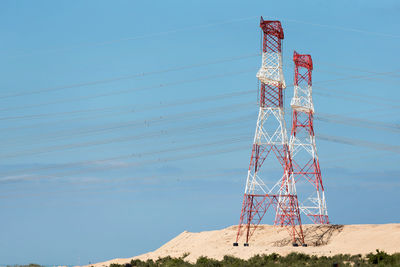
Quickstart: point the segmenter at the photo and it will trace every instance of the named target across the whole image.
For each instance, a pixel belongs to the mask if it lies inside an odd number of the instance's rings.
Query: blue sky
[[[213,230],[237,224],[239,215],[257,114],[257,80],[255,75],[261,63],[259,17],[281,20],[285,34],[283,49],[285,82],[293,85],[292,50],[311,54],[314,62],[313,83],[314,104],[316,112],[315,130],[330,219],[333,223],[346,224],[399,222],[399,135],[400,129],[398,84],[400,80],[398,49],[400,42],[398,15],[400,5],[395,1],[275,1],[76,1],[1,1],[0,6],[0,90],[0,133],[3,143],[0,155],[0,235],[0,264],[85,264],[120,257],[129,257],[154,250],[184,230],[193,231]],[[287,122],[290,131],[290,100],[294,90],[288,85],[285,102]]]

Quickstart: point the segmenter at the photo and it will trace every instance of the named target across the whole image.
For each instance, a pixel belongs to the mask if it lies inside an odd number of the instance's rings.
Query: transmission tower
[[[294,52],[293,58],[295,66],[294,89],[294,95],[291,101],[291,106],[293,110],[292,117],[292,130],[290,139],[289,148],[291,154],[293,167],[293,178],[296,184],[302,186],[297,186],[299,198],[299,208],[313,223],[320,224],[329,224],[327,209],[321,175],[321,171],[317,154],[313,123],[314,108],[312,98],[312,75],[313,65],[311,55],[302,55]]]
[[[275,224],[286,227],[291,235],[293,245],[304,244],[304,238],[301,225],[300,212],[292,174],[292,166],[289,151],[283,105],[283,91],[285,84],[282,69],[282,41],[284,34],[280,21],[264,21],[261,16],[260,27],[263,32],[262,65],[256,76],[261,81],[260,92],[259,112],[247,177],[242,208],[239,223],[236,241],[233,245],[238,247],[238,242],[241,236],[245,234],[245,246],[249,245],[249,240],[269,208],[275,209]],[[274,162],[278,167],[280,173],[273,178],[273,171],[269,169]],[[270,189],[267,185],[274,184],[270,182],[276,182]],[[264,172],[260,172],[263,165]]]

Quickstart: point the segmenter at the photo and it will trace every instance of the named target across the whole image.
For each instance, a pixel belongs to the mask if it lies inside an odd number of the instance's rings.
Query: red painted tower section
[[[287,228],[294,245],[304,244],[304,238],[301,223],[300,212],[292,174],[293,169],[290,156],[283,107],[283,92],[285,85],[282,69],[282,41],[284,34],[280,21],[265,21],[261,16],[260,27],[263,32],[262,66],[256,75],[261,82],[259,112],[248,172],[244,196],[235,245],[237,247],[240,237],[245,236],[244,246],[248,246],[251,237],[269,209],[276,215],[275,224],[282,226]],[[281,167],[281,174],[272,180],[266,177],[260,172],[267,159],[277,161]],[[268,170],[265,176],[274,176]],[[266,185],[272,183],[276,185],[270,188]]]
[[[304,55],[294,52],[293,59],[295,65],[294,82],[294,96],[291,102],[291,106],[293,110],[292,117],[292,129],[289,146],[292,158],[293,170],[293,175],[296,185],[301,184],[301,187],[297,186],[297,193],[299,197],[299,207],[302,213],[306,215],[313,223],[320,224],[329,224],[326,202],[319,161],[318,159],[315,138],[313,120],[314,108],[312,98],[312,77],[313,63],[310,55]]]

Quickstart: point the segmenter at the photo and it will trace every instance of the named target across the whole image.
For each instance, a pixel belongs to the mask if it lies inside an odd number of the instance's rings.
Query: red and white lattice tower
[[[299,208],[313,223],[320,224],[329,224],[329,221],[322,180],[321,173],[316,147],[313,123],[314,108],[312,98],[312,75],[313,65],[311,55],[302,55],[294,52],[293,58],[295,66],[294,89],[294,95],[291,101],[291,106],[293,110],[292,117],[292,130],[289,144],[289,148],[292,157],[293,171],[293,178],[296,182],[299,199]]]
[[[245,235],[245,246],[249,245],[249,240],[269,208],[277,215],[274,223],[288,228],[294,245],[304,244],[304,240],[297,197],[294,186],[294,182],[291,178],[292,166],[289,151],[283,105],[283,91],[285,84],[282,69],[282,41],[284,34],[280,21],[264,21],[261,16],[260,26],[263,32],[262,65],[256,76],[261,81],[260,92],[259,112],[250,161],[241,213],[236,240],[233,246],[238,246],[238,242],[242,235]],[[269,168],[275,163],[279,168],[279,174],[275,176]],[[268,185],[275,184],[271,189]]]

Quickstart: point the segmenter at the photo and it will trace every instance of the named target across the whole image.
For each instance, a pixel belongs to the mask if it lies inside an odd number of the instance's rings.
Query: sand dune
[[[143,260],[152,259],[156,259],[167,256],[178,257],[188,254],[185,259],[193,263],[198,257],[203,256],[220,260],[225,255],[230,255],[241,258],[247,259],[257,254],[269,254],[274,252],[283,255],[293,252],[300,252],[319,256],[324,255],[329,256],[337,254],[362,254],[364,255],[377,249],[390,253],[400,252],[400,224],[383,224],[381,225],[303,225],[307,245],[309,247],[292,247],[287,231],[283,228],[269,225],[263,225],[259,227],[250,241],[250,247],[244,247],[242,241],[237,248],[232,246],[236,236],[237,226],[232,226],[221,230],[193,233],[185,231],[155,251],[134,257],[123,259],[116,259],[91,265],[98,267],[108,266],[112,263],[124,264],[129,262],[133,259],[139,259]]]

